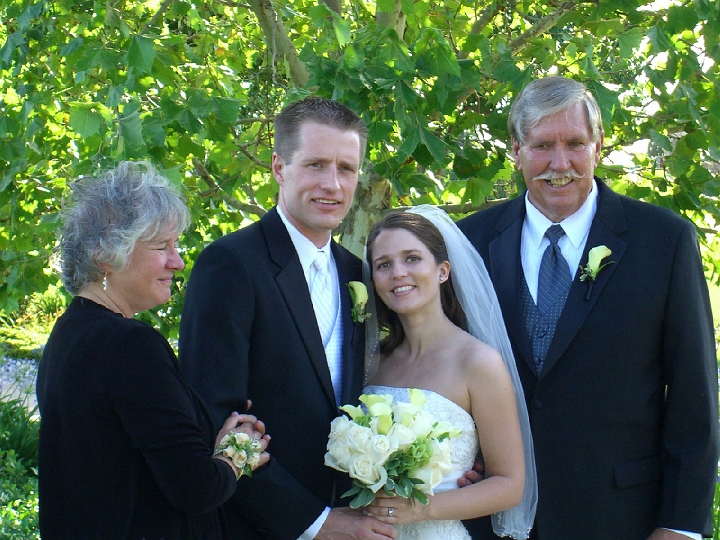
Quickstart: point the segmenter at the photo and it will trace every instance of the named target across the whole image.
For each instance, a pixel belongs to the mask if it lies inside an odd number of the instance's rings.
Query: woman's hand
[[[426,507],[419,503],[412,500],[401,497],[392,497],[388,496],[383,493],[378,493],[372,503],[365,507],[365,513],[372,516],[382,522],[389,524],[396,525],[425,520],[424,514]]]

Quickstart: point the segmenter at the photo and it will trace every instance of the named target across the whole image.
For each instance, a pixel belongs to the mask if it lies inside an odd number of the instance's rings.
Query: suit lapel
[[[541,377],[554,366],[577,334],[595,305],[605,286],[619,264],[627,245],[619,237],[627,228],[619,196],[607,187],[600,179],[595,179],[598,190],[598,204],[581,260],[581,266],[587,264],[589,249],[601,245],[607,246],[613,253],[603,262],[614,261],[600,272],[588,296],[589,283],[579,281],[579,269],[575,274],[563,311],[558,321],[554,336],[545,361]]]
[[[275,276],[276,283],[305,346],[306,351],[326,396],[334,407],[336,406],[330,373],[311,301],[308,287],[297,253],[288,233],[276,209],[272,209],[261,221],[265,235],[271,261],[280,269]]]
[[[513,345],[534,373],[532,348],[523,316],[518,294],[518,285],[523,278],[520,254],[520,248],[522,228],[525,214],[524,197],[520,196],[511,202],[506,212],[495,226],[499,234],[489,245],[490,272],[502,310],[505,315],[505,321],[508,334]]]
[[[353,346],[356,328],[351,315],[351,302],[349,290],[347,285],[351,278],[351,263],[348,252],[344,251],[333,241],[331,246],[337,267],[340,291],[340,311],[343,335],[342,352],[342,370],[343,376],[341,397],[343,404],[351,402],[357,375],[355,371],[356,366]]]

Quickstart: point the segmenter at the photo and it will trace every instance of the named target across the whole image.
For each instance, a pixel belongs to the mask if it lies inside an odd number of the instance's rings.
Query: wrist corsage
[[[237,476],[238,480],[242,475],[252,476],[252,470],[258,463],[262,452],[263,452],[260,440],[250,437],[246,432],[231,432],[224,436],[217,447],[213,452],[213,456],[223,456],[231,459],[237,470]]]
[[[354,322],[361,323],[372,316],[366,312],[366,306],[368,299],[368,294],[367,289],[363,283],[358,281],[351,281],[347,283],[350,293],[352,309],[351,310],[351,315]]]
[[[589,250],[588,255],[588,262],[584,268],[581,264],[580,269],[581,273],[579,277],[580,281],[584,282],[588,281],[588,288],[585,300],[589,300],[592,291],[593,285],[599,273],[604,267],[614,263],[616,261],[610,261],[604,264],[601,264],[602,260],[611,255],[612,251],[604,245],[600,245]]]

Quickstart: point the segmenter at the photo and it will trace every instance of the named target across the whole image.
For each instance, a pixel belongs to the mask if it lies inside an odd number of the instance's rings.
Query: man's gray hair
[[[559,112],[566,111],[578,102],[583,103],[586,111],[591,131],[591,136],[593,143],[599,141],[603,131],[601,111],[594,97],[583,84],[572,79],[554,76],[535,80],[528,84],[517,96],[511,107],[508,122],[508,128],[512,139],[521,145],[525,143],[528,132],[536,126],[545,118]]]
[[[122,270],[126,268],[135,245],[140,241],[153,241],[169,231],[179,234],[186,229],[190,221],[189,210],[173,185],[148,162],[125,161],[96,177],[81,177],[71,184],[71,194],[64,204],[61,213],[62,224],[59,231],[59,258],[61,278],[68,292],[74,295],[81,291],[88,283],[101,280],[104,272],[100,265],[104,264],[116,270]]]

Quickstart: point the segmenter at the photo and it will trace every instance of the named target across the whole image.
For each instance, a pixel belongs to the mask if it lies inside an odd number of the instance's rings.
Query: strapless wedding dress
[[[457,481],[468,470],[472,468],[477,454],[479,445],[475,425],[472,417],[458,405],[439,394],[428,390],[421,390],[426,398],[425,409],[435,415],[438,420],[445,420],[463,431],[459,436],[451,440],[451,461],[452,469],[434,490],[435,493],[458,488]],[[398,533],[397,540],[467,540],[471,538],[460,520],[436,520],[411,523],[397,526]],[[409,402],[408,389],[383,386],[372,385],[364,388],[363,393],[384,394],[391,394],[396,401],[403,402]]]

